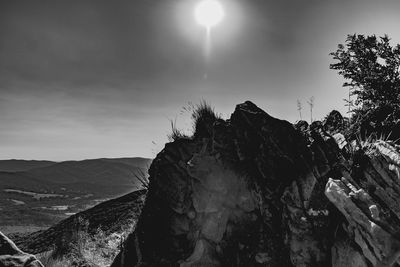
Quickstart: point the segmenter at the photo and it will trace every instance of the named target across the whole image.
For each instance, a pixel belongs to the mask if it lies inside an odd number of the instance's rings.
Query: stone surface
[[[295,126],[286,121],[273,118],[251,102],[246,102],[237,106],[230,119],[210,121],[203,128],[208,130],[189,138],[182,138],[166,145],[153,162],[150,171],[150,186],[146,201],[135,232],[131,234],[112,266],[116,267],[141,266],[294,266],[299,267],[316,266],[389,266],[397,260],[400,231],[400,190],[399,177],[400,157],[396,146],[383,142],[371,144],[356,152],[350,157],[340,148],[332,135],[337,133],[342,117],[335,113],[328,122],[299,123]]]
[[[355,169],[352,174],[358,183],[350,181],[344,178],[337,180],[330,179],[326,185],[326,195],[345,217],[347,222],[346,229],[348,234],[358,246],[368,262],[374,266],[392,266],[397,260],[400,254],[400,235],[399,206],[400,202],[399,193],[399,180],[398,169],[400,165],[399,156],[399,152],[396,146],[383,141],[377,141],[364,147],[364,151],[360,156],[355,158]],[[345,264],[339,265],[335,266],[349,266]]]
[[[43,267],[43,265],[37,260],[35,256],[23,252],[8,238],[4,234],[0,232],[0,266],[3,267]]]

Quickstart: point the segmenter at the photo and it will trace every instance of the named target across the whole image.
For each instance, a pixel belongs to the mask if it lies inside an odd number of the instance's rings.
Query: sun
[[[215,26],[220,23],[223,19],[225,14],[224,15],[224,10],[222,6],[218,1],[214,0],[203,0],[197,4],[195,8],[195,12],[194,13],[196,21],[199,25],[203,26],[209,29]]]

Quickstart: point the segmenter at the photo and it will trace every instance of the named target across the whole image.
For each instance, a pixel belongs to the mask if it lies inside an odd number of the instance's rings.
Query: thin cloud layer
[[[195,1],[172,0],[102,1],[23,1],[1,1],[0,6],[0,109],[0,158],[18,158],[59,160],[119,156],[141,156],[152,157],[162,148],[169,130],[169,119],[176,119],[186,129],[189,124],[186,117],[181,119],[179,112],[188,101],[196,102],[204,98],[212,103],[220,113],[229,114],[237,103],[250,99],[273,115],[293,121],[297,120],[296,100],[300,99],[305,104],[308,97],[315,96],[315,117],[320,118],[333,109],[345,110],[343,100],[348,93],[341,87],[342,79],[328,67],[332,60],[328,54],[351,33],[381,34],[387,33],[396,43],[400,42],[399,17],[400,5],[399,1],[303,1],[227,0],[221,1],[227,8],[226,20],[212,32],[212,50],[210,62],[205,64],[202,54],[204,33],[193,21],[191,9]],[[207,68],[208,80],[203,78]]]

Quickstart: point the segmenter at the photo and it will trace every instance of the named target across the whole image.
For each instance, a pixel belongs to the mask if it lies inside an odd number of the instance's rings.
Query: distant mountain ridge
[[[17,171],[26,171],[35,168],[46,167],[56,163],[56,162],[52,161],[42,160],[27,160],[11,159],[9,160],[0,160],[0,171],[14,172]]]
[[[59,163],[68,162],[80,162],[96,160],[101,160],[113,162],[119,162],[134,166],[142,166],[151,163],[151,159],[140,157],[125,157],[121,158],[99,158],[95,159],[73,160],[60,161],[40,160],[32,160],[16,159],[12,159],[0,160],[0,172],[8,172],[27,171],[33,169],[39,168],[46,167]]]
[[[145,171],[150,164],[152,160],[141,158],[124,158],[120,159],[116,158],[117,159],[92,159],[80,161],[65,161],[53,164],[49,166],[29,170],[29,176],[48,182],[68,184],[75,183],[91,183],[109,185],[117,184],[122,185],[132,184],[132,177],[138,168]]]
[[[137,157],[133,158],[109,158],[91,159],[79,161],[64,161],[60,162],[44,161],[8,160],[0,160],[0,188],[11,187],[27,187],[31,186],[35,188],[42,183],[46,185],[43,188],[53,187],[61,184],[67,185],[72,184],[88,184],[108,186],[113,185],[123,186],[132,185],[132,178],[134,181],[134,174],[140,171],[146,171],[148,167],[151,163],[151,159]]]

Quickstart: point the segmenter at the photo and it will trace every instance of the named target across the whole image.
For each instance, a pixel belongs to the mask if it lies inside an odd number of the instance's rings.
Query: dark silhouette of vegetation
[[[333,110],[324,118],[323,122],[324,128],[325,131],[332,135],[336,133],[341,133],[345,132],[347,124],[345,118],[341,115],[339,111],[335,110]]]
[[[139,182],[144,189],[148,190],[149,186],[148,175],[147,176],[147,171],[150,167],[149,165],[146,169],[146,171],[140,168],[137,168],[135,171],[131,171],[132,174],[135,179],[132,180],[132,184],[135,186],[136,186],[136,182],[135,180],[139,181]]]
[[[371,135],[382,136],[390,136],[392,140],[399,138],[400,134],[399,124],[400,120],[400,45],[391,46],[389,36],[385,36],[377,38],[375,35],[368,36],[352,34],[354,35],[348,35],[345,45],[339,44],[338,49],[330,54],[337,62],[330,65],[330,68],[338,71],[347,81],[342,85],[349,88],[349,93],[355,100],[347,100],[349,107],[353,107],[351,111],[351,119],[348,131],[349,138],[354,139],[358,135],[364,138]]]
[[[210,136],[211,134],[211,128],[215,121],[216,121],[221,118],[221,116],[215,112],[213,107],[208,103],[204,100],[201,101],[201,102],[194,107],[192,114],[194,133],[194,137],[201,136]]]
[[[176,120],[175,122],[171,120],[171,132],[167,137],[170,142],[171,142],[184,139],[190,139],[190,136],[187,135],[181,130],[176,127]]]
[[[203,99],[199,104],[195,105],[191,103],[186,107],[182,108],[184,112],[191,112],[191,118],[193,122],[193,134],[190,136],[186,134],[181,130],[176,127],[176,122],[171,120],[171,127],[172,131],[168,136],[169,141],[186,140],[199,137],[204,137],[211,136],[212,132],[212,127],[215,121],[221,118],[220,114],[217,114],[212,106]]]

